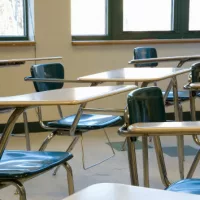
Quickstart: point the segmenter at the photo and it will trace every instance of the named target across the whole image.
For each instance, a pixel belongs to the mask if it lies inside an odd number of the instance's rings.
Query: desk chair
[[[200,194],[200,180],[191,179],[200,159],[200,149],[198,152],[192,164],[187,176],[187,180],[182,180],[172,185],[171,184],[167,176],[167,172],[164,159],[161,143],[159,136],[164,136],[168,135],[170,136],[185,135],[189,134],[187,130],[184,133],[184,129],[189,127],[183,124],[183,123],[178,126],[177,124],[182,122],[172,122],[162,123],[166,122],[165,113],[165,109],[162,92],[160,88],[156,87],[147,87],[145,88],[141,88],[129,93],[127,100],[129,113],[129,122],[130,126],[126,127],[124,126],[119,129],[118,133],[122,136],[129,138],[138,137],[142,135],[143,141],[144,181],[145,186],[149,186],[149,181],[148,158],[148,143],[144,140],[149,136],[153,136],[154,143],[157,160],[160,173],[161,179],[163,183],[167,188],[167,190],[176,191],[188,192],[195,194]],[[133,163],[128,162],[133,170],[134,170],[134,174],[137,174],[137,167],[133,168]],[[132,157],[136,158],[135,151],[133,151]],[[174,127],[170,127],[170,124],[174,124],[175,123]],[[127,147],[131,149],[131,146]],[[132,147],[134,148],[134,144]]]
[[[137,47],[133,49],[133,53],[134,57],[135,60],[140,59],[157,58],[157,52],[155,48],[151,47]],[[185,90],[186,91],[178,91],[179,109],[179,114],[181,121],[183,118],[183,114],[181,102],[183,102],[189,100],[189,92]],[[173,92],[170,91],[167,96],[165,103],[166,106],[170,106],[173,105],[174,95],[173,97]],[[144,63],[134,64],[135,67],[157,67],[158,65],[158,63],[156,62],[152,63]],[[120,150],[125,150],[125,148],[126,140],[125,140],[122,146],[122,149]],[[154,86],[157,86],[157,82],[154,82]],[[165,95],[165,92],[163,92],[163,95]],[[151,138],[150,136],[150,140],[151,142]],[[135,84],[138,85],[138,83]]]
[[[30,138],[29,134],[28,123],[27,114],[25,110],[23,113],[24,126],[24,130],[25,134],[22,135],[25,137],[26,143],[26,148],[28,151],[31,150]],[[4,107],[6,108],[0,108],[0,114],[8,113],[13,111],[13,108],[8,108]],[[17,136],[13,134],[12,136]]]
[[[110,115],[94,114],[82,114],[75,131],[75,136],[66,151],[68,152],[72,151],[72,150],[81,136],[82,154],[83,168],[86,169],[93,167],[109,159],[115,155],[115,153],[113,149],[108,136],[105,130],[105,128],[115,125],[122,121],[121,117],[117,116]],[[57,89],[61,89],[64,85],[62,81],[64,78],[64,68],[62,64],[58,63],[50,63],[48,64],[43,64],[33,65],[31,68],[31,77],[26,77],[33,81],[35,89],[37,92]],[[94,164],[90,166],[86,166],[85,163],[83,143],[83,133],[90,131],[97,130],[99,129],[103,129],[113,154],[109,157],[100,162]],[[69,131],[71,127],[76,115],[73,115],[65,117],[63,115],[60,107],[58,107],[61,119],[59,120],[50,122],[45,125],[42,121],[42,117],[41,108],[38,108],[38,114],[40,125],[44,128],[52,131],[43,143],[39,150],[44,150],[52,138],[57,135],[63,135],[70,136]],[[56,79],[61,82],[34,82],[35,79],[42,79],[48,81],[48,79]],[[58,167],[53,174],[55,175],[58,169]],[[73,81],[77,83],[79,81]],[[63,82],[67,82],[66,80]]]
[[[10,151],[5,150],[2,158],[0,161],[0,189],[11,185],[15,186],[20,196],[19,199],[22,200],[26,200],[26,192],[22,182],[24,182],[46,172],[59,165],[63,165],[67,173],[68,189],[69,195],[74,193],[74,189],[73,178],[72,170],[70,166],[67,162],[73,157],[71,153],[65,152],[50,152],[28,151]]]
[[[144,59],[153,58],[157,58],[157,52],[155,48],[151,47],[137,47],[133,49],[134,58],[137,59]],[[182,114],[182,109],[181,102],[190,100],[189,99],[189,92],[185,90],[183,91],[178,91],[179,103],[181,111]],[[157,67],[158,65],[158,63],[154,62],[156,63],[149,63],[139,64],[135,64],[135,67]],[[174,104],[173,103],[173,92],[169,92],[169,93],[166,99],[166,106]],[[155,86],[157,86],[157,83],[154,83]],[[163,96],[165,93],[166,92],[163,92]],[[182,119],[182,116],[181,117]]]
[[[200,97],[200,93],[199,90],[195,90],[191,89],[190,84],[195,83],[199,83],[200,81],[200,63],[196,63],[192,65],[191,69],[191,73],[189,74],[188,83],[184,86],[184,90],[185,89],[189,90],[190,98],[190,105],[191,115],[191,119],[192,121],[196,121],[196,116],[195,101],[195,97]],[[200,145],[200,138],[199,140],[198,135],[193,135],[193,138],[196,144],[199,145]]]

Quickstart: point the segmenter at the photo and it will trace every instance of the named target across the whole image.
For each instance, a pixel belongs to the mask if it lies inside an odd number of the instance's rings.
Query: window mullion
[[[181,2],[181,11],[180,15],[181,31],[182,35],[184,38],[184,34],[188,32],[189,28],[189,0],[180,0]]]
[[[120,39],[122,39],[123,29],[123,0],[109,0],[109,4],[110,8],[109,9],[110,13],[109,15],[110,19],[109,21],[110,25],[109,27],[110,35],[111,39],[115,40]]]

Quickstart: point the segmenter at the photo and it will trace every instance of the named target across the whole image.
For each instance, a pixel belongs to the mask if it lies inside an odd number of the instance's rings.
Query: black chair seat
[[[182,180],[178,182],[174,183],[167,188],[166,190],[171,191],[178,192],[182,192],[187,193],[200,195],[200,179],[184,179],[186,180]]]
[[[35,175],[39,175],[41,173],[53,168],[58,165],[68,161],[69,160],[73,157],[71,153],[65,152],[53,152],[31,151],[12,151],[8,150],[10,151],[5,151],[0,162],[0,178],[1,180],[8,179],[15,179],[28,178]]]
[[[117,124],[122,121],[122,118],[118,116],[108,115],[89,114],[82,114],[82,115],[78,123],[76,130],[86,131],[100,129]],[[63,128],[67,130],[69,130],[71,127],[75,117],[75,115],[71,115],[56,121],[50,122],[48,124],[49,127],[56,128]]]
[[[179,101],[188,101],[189,99],[189,91],[187,90],[183,91],[178,91],[178,97]],[[166,101],[173,102],[174,101],[173,97],[174,98],[173,92],[169,92],[168,96],[166,100]],[[163,92],[163,96],[165,93],[166,92]]]

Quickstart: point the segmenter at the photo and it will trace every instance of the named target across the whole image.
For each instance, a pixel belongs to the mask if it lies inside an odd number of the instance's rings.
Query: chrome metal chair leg
[[[53,138],[57,133],[57,131],[52,131],[54,132],[50,133],[44,141],[39,149],[39,151],[44,151],[46,148],[48,144]]]
[[[148,150],[148,138],[147,136],[143,136],[142,138],[143,154],[143,165],[144,173],[143,171],[144,175],[144,185],[145,187],[149,187],[149,165]]]
[[[67,175],[68,187],[68,191],[69,195],[73,194],[74,192],[74,187],[73,174],[71,166],[70,166],[67,162],[63,164],[64,168],[66,169]]]
[[[28,123],[27,114],[25,110],[23,113],[24,125],[25,135],[26,143],[26,147],[29,152],[31,150],[30,139],[29,131],[28,127]]]
[[[0,183],[4,183],[7,184],[5,183],[12,185],[16,187],[17,193],[18,195],[19,193],[19,200],[27,200],[26,196],[26,192],[24,187],[22,183],[20,181],[14,180],[5,180],[7,181],[3,180],[0,180]]]
[[[86,170],[93,167],[98,165],[106,161],[115,156],[115,153],[109,138],[105,130],[106,129],[102,129],[104,130],[104,134],[105,134],[109,144],[111,148],[113,154],[109,157],[101,161],[90,166],[86,167],[85,162],[85,157],[83,145],[83,136],[81,136],[81,140],[82,154],[82,159],[83,169]]]
[[[190,93],[190,105],[191,115],[191,119],[192,121],[196,121],[196,115],[195,100],[196,92],[194,91],[190,91],[189,95]],[[196,144],[199,145],[200,145],[200,140],[198,136],[199,135],[193,135],[193,139]]]
[[[180,178],[183,179],[184,179],[184,140],[183,136],[177,136],[177,145],[179,168]],[[180,116],[179,107],[178,96],[177,81],[176,77],[173,77],[172,79],[173,83],[173,87],[174,103],[174,109],[175,117],[175,121],[180,121]]]
[[[192,178],[193,175],[199,162],[200,158],[200,150],[199,150],[195,157],[190,169],[188,173],[187,178]]]
[[[154,141],[155,149],[157,160],[158,165],[161,178],[163,184],[167,187],[171,184],[168,179],[167,174],[166,167],[164,159],[163,150],[162,152],[161,142],[159,136],[155,136],[153,137]]]
[[[137,161],[136,157],[135,146],[134,141],[131,141],[131,138],[128,137],[127,140],[127,145],[128,149],[127,154],[128,152],[129,169],[130,173],[131,185],[138,186],[139,186],[138,174],[137,167]]]
[[[66,151],[67,152],[71,152],[78,141],[80,137],[81,136],[78,136],[74,137],[74,138],[69,146]],[[58,170],[59,170],[60,166],[57,166],[53,173],[54,177],[56,175]]]
[[[125,151],[126,146],[127,142],[127,139],[125,139],[122,146],[121,151]]]
[[[22,183],[18,181],[12,181],[14,186],[16,187],[19,193],[19,199],[22,200],[27,200],[26,196],[26,192],[24,187]]]

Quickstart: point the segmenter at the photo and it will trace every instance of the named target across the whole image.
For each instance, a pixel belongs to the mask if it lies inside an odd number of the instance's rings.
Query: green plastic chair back
[[[129,123],[131,124],[141,122],[165,122],[166,120],[165,111],[165,107],[164,105],[162,92],[160,88],[156,87],[145,87],[147,88],[142,88],[135,90],[128,94],[127,102],[128,106],[129,114]]]
[[[157,58],[157,52],[155,48],[151,47],[137,47],[133,49],[133,50],[134,59],[142,59]],[[158,63],[156,62],[152,63],[149,63],[135,64],[135,67],[154,67],[158,66]]]
[[[192,77],[192,81],[193,83],[198,82],[200,82],[200,63],[196,63],[192,65],[191,69]]]
[[[62,64],[60,63],[49,63],[45,64],[41,64],[33,65],[31,68],[31,74],[33,78],[51,78],[60,79],[64,79],[64,68]],[[41,82],[34,82],[34,86],[36,91],[38,92],[50,90],[60,89],[63,87],[63,83],[59,83]]]

